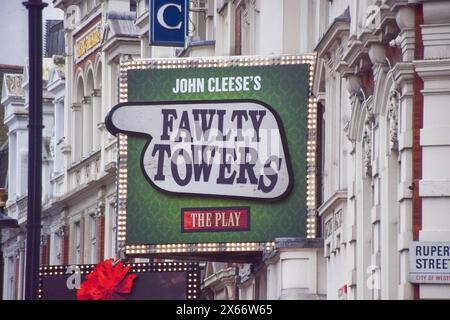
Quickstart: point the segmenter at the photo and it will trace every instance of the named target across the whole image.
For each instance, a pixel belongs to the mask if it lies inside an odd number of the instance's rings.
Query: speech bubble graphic
[[[133,102],[119,104],[112,108],[106,118],[106,127],[111,134],[123,133],[132,136],[143,137],[148,140],[141,155],[141,169],[147,181],[159,191],[180,195],[213,196],[224,198],[241,198],[273,201],[282,199],[290,193],[293,183],[293,177],[284,128],[278,115],[269,105],[257,100],[211,100],[203,101]]]

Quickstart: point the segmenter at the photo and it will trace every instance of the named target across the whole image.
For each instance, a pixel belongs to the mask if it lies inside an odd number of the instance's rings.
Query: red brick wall
[[[61,264],[65,265],[69,264],[69,231],[68,227],[65,227],[64,237],[63,235],[61,238],[61,258],[62,256]]]
[[[17,257],[15,260],[15,285],[14,300],[18,300],[19,298],[19,280],[21,276],[20,273],[20,259]]]
[[[49,265],[50,261],[50,235],[46,235],[45,238],[45,244],[43,245],[41,245],[40,252],[40,265]]]

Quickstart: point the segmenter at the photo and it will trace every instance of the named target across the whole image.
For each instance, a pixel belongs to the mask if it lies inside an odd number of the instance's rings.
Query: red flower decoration
[[[120,262],[113,266],[113,259],[109,259],[96,265],[94,269],[86,278],[77,291],[77,300],[124,300],[125,298],[119,294],[130,294],[136,274],[126,275],[131,266],[123,267],[123,262]]]

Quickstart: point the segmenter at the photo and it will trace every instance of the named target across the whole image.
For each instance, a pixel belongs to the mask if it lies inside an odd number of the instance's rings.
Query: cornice
[[[319,42],[314,50],[318,53],[318,58],[326,58],[326,55],[329,55],[330,51],[336,46],[338,41],[349,34],[350,30],[350,26],[348,22],[334,22],[330,27]]]
[[[446,77],[450,76],[450,59],[435,59],[431,60],[420,60],[412,61],[418,74],[423,78],[433,78]]]
[[[347,190],[338,190],[321,205],[318,209],[318,215],[321,216],[325,214],[332,209],[333,209],[341,203],[347,201]]]
[[[401,83],[407,81],[412,81],[414,77],[415,72],[413,63],[402,62],[398,62],[400,63],[395,64],[391,71],[394,79],[395,79],[396,83]]]

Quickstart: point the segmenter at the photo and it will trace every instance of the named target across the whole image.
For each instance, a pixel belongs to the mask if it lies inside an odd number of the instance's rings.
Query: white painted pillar
[[[82,128],[82,138],[83,142],[82,153],[83,157],[88,157],[92,151],[92,147],[93,121],[93,111],[92,100],[90,96],[85,96],[82,101],[82,109],[83,107],[82,118],[83,123]]]
[[[16,195],[20,197],[27,195],[28,181],[28,131],[24,122],[21,126],[21,128],[16,130],[16,180]]]
[[[8,161],[8,197],[11,203],[15,199],[17,191],[17,185],[16,181],[17,177],[16,175],[17,165],[17,154],[16,150],[17,146],[16,140],[17,142],[16,133],[14,132],[9,132],[8,141],[9,154]]]
[[[356,151],[356,179],[357,185],[356,190],[356,219],[357,223],[356,228],[357,239],[356,246],[356,299],[360,300],[365,299],[372,299],[371,293],[368,284],[369,276],[371,276],[369,268],[371,264],[371,257],[372,249],[371,245],[372,237],[371,210],[371,179],[364,176],[364,170],[362,160],[364,151],[361,142],[357,142]]]
[[[277,249],[266,259],[265,263],[267,266],[267,299],[272,300],[314,300],[326,298],[326,280],[325,259],[323,256],[322,240],[294,240],[288,239],[286,240],[277,241]]]
[[[100,149],[101,143],[101,136],[100,132],[98,128],[99,123],[104,121],[101,118],[101,90],[97,89],[94,89],[91,96],[92,104],[92,113],[93,119],[92,124],[93,150],[96,151]]]
[[[71,107],[72,111],[72,118],[71,132],[72,140],[72,163],[77,161],[81,159],[82,151],[82,144],[83,142],[82,137],[83,133],[82,131],[83,127],[82,110],[82,105],[79,103],[73,103]]]
[[[68,80],[65,85],[64,104],[64,128],[63,126],[64,134],[64,142],[62,142],[61,147],[62,156],[64,160],[64,167],[69,168],[72,162],[76,159],[75,154],[74,131],[73,126],[75,121],[74,121],[73,117],[76,113],[72,104],[73,103],[72,92],[74,85],[71,85],[71,81]],[[66,27],[65,32],[66,54],[65,61],[65,79],[73,79],[73,45],[72,30]],[[69,192],[70,187],[67,170],[64,170],[65,180],[63,192]]]

